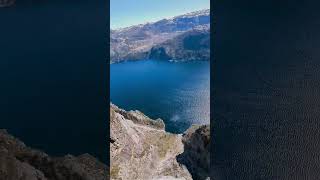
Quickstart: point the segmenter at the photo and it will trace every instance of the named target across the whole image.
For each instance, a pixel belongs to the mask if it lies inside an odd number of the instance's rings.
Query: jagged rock
[[[178,156],[178,162],[179,162],[186,165],[189,171],[192,175],[193,179],[198,180],[211,179],[209,178],[210,166],[210,126],[208,125],[193,125],[183,134],[183,138],[182,139],[184,146],[184,152]]]
[[[0,180],[105,180],[108,176],[108,170],[107,166],[103,164],[88,154],[81,155],[77,157],[71,155],[67,155],[63,157],[55,158],[57,157],[51,157],[45,153],[28,147],[21,141],[8,134],[6,130],[0,130]]]
[[[115,112],[121,114],[126,119],[128,119],[134,122],[134,123],[143,125],[150,126],[150,127],[158,129],[163,130],[165,129],[165,125],[163,121],[164,120],[159,119],[153,120],[148,117],[141,112],[137,110],[133,111],[126,111],[116,107],[115,105],[111,104],[112,107]]]
[[[111,160],[110,175],[111,179],[137,179],[141,180],[162,179],[180,179],[191,180],[192,178],[185,166],[177,162],[176,157],[183,152],[182,135],[169,133],[164,130],[164,126],[163,121],[155,122],[159,120],[152,120],[138,111],[133,111],[127,112],[112,104],[110,106],[110,117],[111,139],[110,148]]]
[[[0,179],[3,180],[47,180],[47,179],[42,172],[29,164],[24,162],[22,162],[8,152],[8,150],[3,147],[0,147]]]

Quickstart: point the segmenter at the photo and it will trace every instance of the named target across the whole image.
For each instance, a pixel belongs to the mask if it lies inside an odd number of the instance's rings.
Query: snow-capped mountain
[[[171,18],[163,19],[159,21],[151,23],[147,23],[128,27],[119,29],[111,30],[111,41],[110,43],[111,47],[110,51],[111,57],[111,61],[118,61],[131,59],[144,58],[148,53],[154,46],[159,45],[169,40],[171,40],[181,35],[190,31],[199,31],[204,30],[209,32],[210,28],[210,9],[206,9],[189,13]]]

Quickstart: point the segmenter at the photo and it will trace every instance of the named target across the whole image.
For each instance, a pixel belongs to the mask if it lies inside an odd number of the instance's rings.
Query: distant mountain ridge
[[[209,60],[210,48],[210,10],[208,9],[193,12],[167,19],[163,19],[159,21],[151,23],[147,23],[114,30],[111,30],[110,48],[111,62],[116,62],[126,60],[132,60],[153,58],[158,57],[154,55],[156,49],[162,49],[160,59],[186,60],[195,59]],[[198,48],[192,49],[184,48],[192,45],[182,45],[188,43],[183,39],[188,38],[193,35],[194,43],[202,43],[200,51]],[[196,40],[197,37],[201,38],[203,40]],[[197,56],[201,54],[201,57]]]

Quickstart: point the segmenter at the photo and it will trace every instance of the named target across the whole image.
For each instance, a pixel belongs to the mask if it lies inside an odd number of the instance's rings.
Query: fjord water
[[[193,124],[209,124],[210,110],[209,104],[210,100],[210,63],[207,61],[196,61],[174,62],[155,60],[141,60],[139,61],[129,61],[110,65],[110,94],[111,102],[123,109],[128,110],[139,110],[148,116],[153,119],[160,118],[164,120],[167,131],[175,133],[182,133]]]
[[[9,133],[20,139],[28,146],[41,150],[53,156],[62,156],[68,154],[77,155],[88,153],[106,163],[108,156],[106,137],[106,117],[105,112],[108,77],[105,58],[106,26],[107,19],[106,10],[102,2],[94,2],[81,0],[74,3],[70,1],[38,1],[26,0],[24,1],[16,1],[16,6],[1,9],[0,50],[0,81],[1,85],[0,92],[0,129],[7,129]]]

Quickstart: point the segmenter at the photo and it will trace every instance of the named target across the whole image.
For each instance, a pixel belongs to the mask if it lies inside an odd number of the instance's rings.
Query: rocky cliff
[[[194,126],[184,134],[174,134],[166,132],[164,123],[161,119],[153,120],[138,111],[125,111],[112,104],[110,106],[110,126],[111,130],[110,143],[110,156],[111,162],[110,173],[111,179],[137,179],[141,180],[162,179],[183,179],[187,180],[196,179],[208,179],[209,158],[210,136],[209,126]]]
[[[209,176],[210,168],[210,127],[207,125],[192,125],[183,135],[182,141],[184,145],[184,152],[177,157],[178,162],[179,162],[186,165],[189,171],[192,175],[194,179],[207,179],[210,175]]]
[[[8,134],[6,130],[0,130],[0,180],[104,180],[109,177],[108,175],[107,166],[106,166],[88,154],[84,154],[77,157],[71,155],[67,155],[63,157],[52,157],[43,152],[27,147],[24,143]]]
[[[210,60],[210,27],[207,28],[190,30],[174,38],[154,46],[148,51],[146,59],[153,59],[176,60]]]

